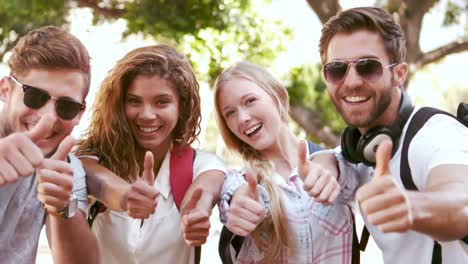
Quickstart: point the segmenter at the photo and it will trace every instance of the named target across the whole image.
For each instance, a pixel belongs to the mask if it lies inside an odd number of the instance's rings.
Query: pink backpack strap
[[[193,175],[194,150],[189,146],[182,146],[178,144],[174,144],[171,152],[170,161],[170,184],[173,197],[176,205],[180,212],[180,207],[185,194],[192,183]]]

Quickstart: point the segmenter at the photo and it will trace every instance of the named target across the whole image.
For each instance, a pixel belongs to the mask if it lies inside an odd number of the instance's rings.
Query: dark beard
[[[382,116],[382,115],[390,105],[392,100],[392,93],[393,89],[391,87],[387,87],[386,92],[381,94],[382,96],[374,107],[371,111],[367,120],[357,123],[356,122],[352,123],[346,117],[345,113],[341,107],[331,98],[334,105],[336,109],[340,114],[342,118],[348,126],[352,127],[361,128],[370,128],[374,124],[376,120]],[[393,75],[392,77],[392,83],[393,81]]]
[[[392,98],[392,91],[390,88],[387,93],[382,94],[382,98],[379,101],[373,110],[370,114],[368,119],[364,122],[361,123],[363,124],[359,124],[355,127],[370,127],[386,110],[389,106],[391,102]]]

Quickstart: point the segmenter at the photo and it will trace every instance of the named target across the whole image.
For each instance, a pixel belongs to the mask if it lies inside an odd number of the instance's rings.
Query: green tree
[[[18,37],[33,28],[50,24],[61,25],[67,28],[69,11],[73,8],[89,8],[93,11],[95,23],[124,18],[127,22],[127,29],[123,35],[141,33],[159,39],[170,39],[182,46],[194,63],[202,79],[210,83],[219,72],[236,58],[248,60],[266,66],[284,49],[291,33],[277,21],[272,21],[264,18],[252,8],[251,0],[64,0],[51,0],[47,1],[35,0],[0,0],[0,59],[16,42]],[[468,50],[468,34],[452,40],[448,40],[446,44],[429,51],[422,51],[420,44],[421,27],[424,18],[433,8],[442,6],[445,11],[445,18],[442,27],[455,24],[467,27],[468,2],[464,0],[377,0],[376,5],[386,8],[396,17],[406,34],[408,54],[407,60],[413,73],[426,65],[436,62],[449,55]],[[340,125],[336,123],[336,117],[331,116],[328,109],[332,109],[324,90],[320,90],[322,79],[317,77],[320,71],[316,65],[303,69],[316,78],[307,82],[302,82],[302,86],[295,87],[301,77],[292,70],[290,80],[297,79],[289,85],[289,89],[293,94],[302,89],[303,97],[292,96],[291,105],[291,116],[308,134],[329,146],[335,146],[339,141],[338,133]],[[339,0],[331,0],[323,1],[307,0],[308,4],[322,23],[342,9]],[[310,98],[315,101],[296,100]]]
[[[93,13],[93,20],[96,24],[121,18],[126,20],[127,26],[124,37],[133,34],[141,33],[148,37],[167,42],[171,42],[183,47],[184,51],[191,59],[202,80],[212,83],[223,68],[239,59],[246,60],[262,65],[269,65],[279,53],[285,50],[286,42],[290,40],[291,32],[277,20],[265,19],[253,8],[250,0],[137,0],[133,1],[123,0],[55,0],[51,1],[29,0],[10,1],[6,0],[0,0],[0,37],[3,41],[0,46],[0,59],[14,45],[20,36],[33,28],[51,24],[58,25],[66,28],[71,23],[67,19],[71,8],[90,8]]]
[[[34,28],[39,26],[52,24],[61,25],[68,25],[67,17],[71,8],[69,1],[59,0],[42,1],[40,0],[20,0],[14,1],[4,0],[0,0],[0,60],[1,62],[6,52],[14,46],[20,36]]]

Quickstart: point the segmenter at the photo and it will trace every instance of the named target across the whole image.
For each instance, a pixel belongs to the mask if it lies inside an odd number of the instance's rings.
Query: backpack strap
[[[191,147],[187,146],[182,146],[178,144],[174,144],[171,152],[170,163],[169,165],[170,169],[170,181],[171,191],[177,208],[180,211],[181,204],[184,197],[192,182],[193,176],[193,164],[195,156],[195,152]]]
[[[418,189],[415,184],[413,180],[411,170],[409,165],[408,156],[408,152],[409,146],[412,140],[417,133],[429,119],[434,115],[439,114],[443,114],[451,117],[456,119],[462,123],[464,120],[456,117],[446,112],[435,108],[429,107],[424,107],[416,112],[409,125],[403,142],[402,149],[400,165],[400,176],[405,189],[409,190],[418,191]],[[440,243],[434,240],[434,244],[432,258],[432,264],[442,263],[442,249]],[[468,244],[468,236],[461,239],[466,244]],[[467,104],[460,104],[459,111],[458,115],[460,115],[460,107]],[[468,125],[466,122],[465,125]]]
[[[468,126],[468,103],[461,102],[458,107],[457,110],[457,117],[467,128]]]
[[[410,122],[403,141],[400,165],[400,176],[405,189],[410,190],[418,191],[418,189],[413,181],[408,159],[408,153],[409,145],[416,134],[433,115],[442,114],[455,118],[463,124],[468,127],[468,104],[464,103],[460,103],[458,108],[457,117],[456,117],[451,114],[436,108],[428,107],[423,107],[416,112]],[[441,250],[441,245],[436,241],[434,241],[432,264],[441,263],[442,259]],[[361,241],[360,245],[361,251],[365,250],[370,234],[366,227],[364,226],[361,237]],[[468,236],[461,239],[466,244],[468,244]]]
[[[402,147],[400,167],[400,176],[405,189],[410,190],[418,190],[412,178],[412,174],[409,166],[408,157],[408,152],[409,146],[412,140],[417,133],[423,126],[427,121],[431,117],[436,114],[444,114],[455,118],[454,116],[444,111],[435,108],[429,107],[423,107],[416,112],[410,122],[407,130],[404,136],[404,139]]]
[[[196,151],[189,146],[183,146],[179,144],[174,144],[171,152],[170,163],[169,165],[170,169],[170,178],[171,192],[173,196],[174,201],[180,213],[181,205],[185,195],[192,183],[193,177],[193,166],[195,159],[196,155]],[[195,249],[195,264],[199,264],[201,259],[201,246],[197,246]]]
[[[357,236],[356,225],[355,216],[352,207],[349,207],[349,208],[351,212],[353,225],[353,229],[352,248],[352,253],[351,264],[359,264],[360,262],[360,245],[359,240]]]

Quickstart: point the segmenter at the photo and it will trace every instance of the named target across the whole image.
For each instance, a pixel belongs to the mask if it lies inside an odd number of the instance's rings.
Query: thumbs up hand
[[[376,225],[381,232],[404,232],[411,229],[413,225],[412,209],[408,197],[407,192],[400,187],[392,177],[389,166],[389,162],[391,158],[392,147],[392,143],[387,140],[379,144],[376,154],[376,166],[374,172],[374,176],[372,180],[357,190],[357,198],[361,205],[362,213],[367,214],[367,218],[370,224]]]
[[[31,176],[36,168],[39,167],[44,159],[44,155],[40,148],[35,144],[40,140],[48,137],[52,131],[54,122],[54,117],[51,115],[44,115],[34,127],[30,131],[13,133],[6,137],[0,139],[0,186],[16,181],[21,176]]]
[[[49,159],[44,159],[41,166],[37,169],[38,185],[38,198],[43,204],[49,214],[57,216],[61,210],[67,207],[72,193],[73,183],[73,168],[67,161],[67,156],[72,148],[75,144],[75,139],[71,136],[67,136],[59,145],[55,153]]]
[[[298,148],[298,174],[303,181],[303,187],[306,192],[317,201],[325,205],[331,204],[336,198],[340,192],[341,188],[337,180],[337,176],[334,176],[330,170],[328,169],[318,161],[313,160],[313,161],[307,159],[307,150],[306,141],[300,141]]]
[[[257,173],[247,169],[246,176],[247,184],[240,187],[235,191],[232,197],[230,206],[227,213],[227,220],[226,227],[232,232],[237,235],[245,237],[254,231],[259,224],[263,221],[266,216],[266,211],[265,206],[260,199],[257,186]]]
[[[211,202],[206,202],[204,198],[204,192],[202,188],[198,188],[190,194],[189,199],[182,207],[182,227],[184,239],[189,246],[199,246],[203,245],[206,241],[209,234],[210,224],[209,218],[211,214]]]
[[[149,150],[145,154],[144,165],[144,169],[142,175],[136,182],[132,184],[128,191],[126,195],[126,205],[127,211],[129,216],[136,219],[145,219],[155,212],[155,209],[157,205],[159,194],[158,190],[154,186],[154,159],[153,155]]]

